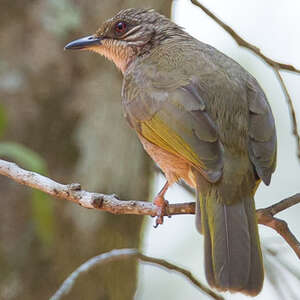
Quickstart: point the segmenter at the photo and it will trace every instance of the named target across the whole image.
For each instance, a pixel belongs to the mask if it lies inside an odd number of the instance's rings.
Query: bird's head
[[[104,22],[95,34],[73,41],[66,45],[64,49],[71,49],[90,50],[98,53],[113,61],[120,70],[124,73],[129,64],[137,57],[149,52],[159,44],[166,42],[176,35],[181,35],[183,32],[180,27],[175,24],[165,17],[151,9],[138,9],[132,8],[121,11],[112,18]]]

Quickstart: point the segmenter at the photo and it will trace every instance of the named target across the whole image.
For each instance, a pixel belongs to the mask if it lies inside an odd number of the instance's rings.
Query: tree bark
[[[110,193],[115,192],[123,199],[144,199],[149,195],[150,173],[150,162],[134,134],[123,119],[120,101],[122,75],[111,63],[97,56],[86,53],[67,53],[62,50],[66,43],[78,37],[95,32],[99,25],[122,8],[131,7],[152,7],[169,17],[171,1],[130,1],[92,0],[87,2],[75,0],[71,1],[24,1],[20,4],[6,0],[1,2],[0,12],[1,38],[2,43],[0,56],[0,103],[4,108],[9,123],[3,140],[22,144],[40,154],[47,161],[49,176],[63,182],[80,181],[85,189]],[[46,242],[40,237],[34,217],[32,195],[28,189],[19,186],[4,178],[0,178],[1,201],[0,222],[0,299],[45,299],[52,295],[64,279],[80,264],[92,256],[117,248],[138,248],[141,240],[142,216],[115,216],[94,211],[88,211],[70,203],[54,202],[50,198],[46,213],[52,221],[52,226],[47,227],[53,237],[52,241]],[[98,268],[83,276],[69,295],[63,299],[133,299],[137,281],[137,263],[134,259],[114,263],[108,268]],[[49,203],[55,207],[49,210]]]

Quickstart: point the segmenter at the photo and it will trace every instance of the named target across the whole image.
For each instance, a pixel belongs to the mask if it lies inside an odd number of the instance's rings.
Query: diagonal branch
[[[195,0],[191,0],[192,4],[198,7],[202,10],[227,32],[236,42],[240,46],[250,50],[263,59],[263,61],[273,68],[277,76],[281,86],[286,98],[290,113],[290,117],[292,121],[293,130],[293,134],[296,140],[297,154],[299,160],[300,158],[300,136],[298,131],[297,124],[296,114],[294,109],[292,100],[288,92],[285,84],[279,72],[280,70],[284,70],[291,71],[296,73],[300,73],[300,69],[295,68],[293,65],[281,63],[277,61],[271,59],[262,53],[260,49],[254,45],[248,42],[233,30],[230,26],[226,24],[202,4]]]
[[[284,94],[287,101],[287,104],[289,108],[291,120],[292,121],[293,133],[294,137],[295,135],[297,146],[297,155],[300,160],[300,138],[297,125],[297,120],[295,111],[294,107],[293,102],[289,93],[282,77],[280,73],[278,68],[274,68],[274,70],[277,76]]]
[[[129,200],[130,201],[121,200],[115,195],[109,195],[98,193],[93,193],[82,190],[80,184],[74,184],[66,185],[58,183],[51,179],[34,172],[27,171],[21,168],[14,163],[9,162],[0,159],[0,174],[10,178],[16,182],[39,190],[58,198],[74,202],[84,207],[106,211],[115,214],[128,214],[143,215],[158,216],[158,208],[150,202]],[[300,259],[300,243],[289,229],[285,221],[273,217],[279,212],[297,204],[300,203],[300,192],[275,204],[266,208],[257,210],[257,217],[258,223],[271,227],[281,235],[291,247]],[[169,204],[169,215],[188,214],[195,214],[195,202],[191,203]]]
[[[211,298],[219,300],[224,300],[223,297],[215,293],[204,285],[198,280],[194,276],[192,273],[183,268],[177,266],[165,260],[152,257],[141,254],[137,249],[116,249],[106,253],[101,254],[90,259],[83,264],[70,274],[53,296],[49,300],[59,300],[70,291],[78,277],[82,274],[99,265],[110,262],[115,260],[120,259],[131,257],[135,257],[144,262],[162,267],[168,270],[177,272],[177,273],[181,274],[203,292],[211,297]]]
[[[300,73],[300,69],[295,68],[293,65],[281,63],[277,61],[271,59],[263,54],[259,48],[252,44],[248,42],[244,39],[238,34],[228,25],[226,24],[202,4],[195,0],[191,0],[191,2],[202,10],[219,25],[236,41],[239,46],[244,47],[252,51],[260,57],[269,65],[272,67],[279,69],[286,70],[298,73]]]
[[[273,217],[278,213],[296,204],[300,203],[300,192],[288,198],[284,199],[277,203],[269,207],[263,209],[259,209],[256,211],[258,223],[270,227],[276,231],[281,235],[294,251],[300,260],[300,243],[290,230],[287,223],[283,220]]]

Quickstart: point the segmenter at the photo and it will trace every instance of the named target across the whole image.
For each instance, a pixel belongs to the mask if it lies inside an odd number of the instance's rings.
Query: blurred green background
[[[172,18],[196,37],[214,46],[235,59],[256,77],[264,89],[270,101],[276,120],[279,144],[278,167],[270,188],[261,187],[257,196],[257,207],[263,207],[300,191],[299,162],[296,158],[294,137],[292,137],[288,112],[284,98],[272,70],[250,53],[237,47],[230,37],[200,10],[190,4],[188,0],[173,1],[57,0],[28,0],[20,1],[0,0],[0,158],[18,162],[23,167],[46,175],[62,183],[80,182],[84,189],[106,193],[115,193],[122,199],[147,199],[163,185],[163,176],[153,176],[153,166],[134,134],[123,119],[120,98],[122,75],[112,64],[99,56],[88,53],[72,53],[63,51],[64,45],[71,40],[94,32],[101,23],[121,9],[129,7],[151,7]],[[156,231],[152,227],[153,219],[134,216],[117,216],[85,209],[73,204],[51,198],[1,177],[0,182],[1,199],[0,222],[0,299],[48,299],[69,274],[88,258],[115,248],[136,247],[148,254],[168,259],[192,271],[203,280],[202,239],[195,231],[193,216],[174,217]],[[258,46],[270,57],[299,66],[300,35],[298,15],[300,5],[291,0],[284,3],[278,0],[242,2],[234,0],[225,1],[201,1],[233,27],[245,38]],[[140,266],[133,260],[126,260],[99,267],[81,277],[73,289],[64,299],[128,300],[133,299],[208,299],[181,277],[150,266]],[[263,293],[256,299],[300,299],[297,292],[299,286],[300,266],[295,256],[276,234],[264,228],[261,232],[264,247],[267,278]],[[299,76],[283,73],[300,116],[300,91]],[[295,207],[279,215],[286,219],[295,234],[300,238],[299,208]],[[166,196],[172,201],[194,201],[181,189],[174,186]],[[244,299],[239,295],[226,295],[227,299]]]

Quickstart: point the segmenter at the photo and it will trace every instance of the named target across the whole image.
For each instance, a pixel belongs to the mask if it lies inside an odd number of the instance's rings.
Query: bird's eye
[[[117,34],[120,34],[125,32],[127,28],[127,24],[126,23],[121,21],[121,22],[116,23],[115,26],[115,30]]]

